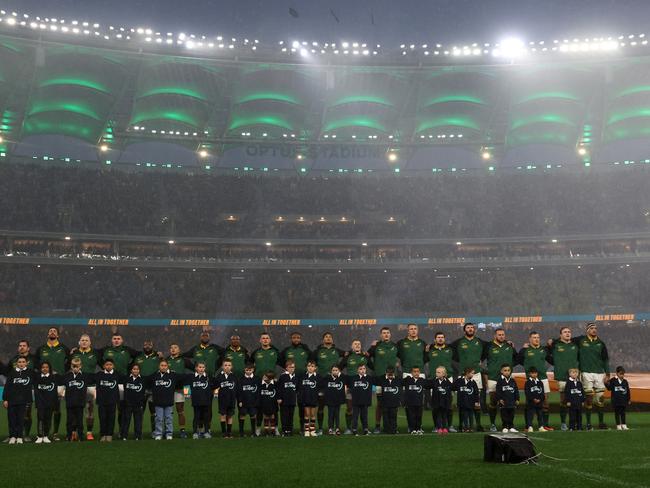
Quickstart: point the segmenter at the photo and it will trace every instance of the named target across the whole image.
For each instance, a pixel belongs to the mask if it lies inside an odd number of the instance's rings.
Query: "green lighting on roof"
[[[562,124],[560,125],[576,126],[575,122],[564,116],[557,114],[540,114],[527,117],[514,119],[509,130],[515,130],[530,125],[543,123]]]
[[[514,103],[521,104],[537,100],[552,99],[559,99],[563,100],[580,101],[579,97],[573,94],[568,92],[554,91],[549,91],[547,92],[540,92],[528,95],[519,99]]]
[[[507,144],[511,146],[515,145],[540,143],[557,144],[567,144],[569,139],[569,135],[560,133],[547,132],[545,133],[527,133],[523,134],[509,135],[507,139]]]
[[[159,120],[164,120],[178,122],[189,125],[193,127],[199,127],[199,122],[193,117],[185,112],[163,109],[159,109],[135,114],[131,122],[132,125],[138,124],[146,121]]]
[[[650,108],[646,107],[636,108],[625,111],[615,113],[611,115],[607,121],[607,125],[613,124],[619,122],[632,118],[637,118],[650,117]]]
[[[437,104],[457,102],[484,105],[486,102],[482,99],[471,95],[461,94],[451,94],[448,95],[431,98],[424,102],[421,106],[421,108],[425,108]]]
[[[104,85],[98,82],[91,80],[81,78],[67,77],[60,77],[56,78],[52,78],[42,81],[39,85],[39,87],[57,86],[66,86],[66,85],[83,87],[99,91],[105,93],[109,93],[108,88]]]
[[[235,104],[241,104],[256,101],[274,101],[283,102],[291,104],[301,105],[301,102],[297,98],[292,95],[284,93],[276,92],[256,92],[243,95],[235,100]]]
[[[289,130],[293,130],[293,125],[283,118],[273,115],[257,115],[259,116],[243,117],[234,117],[229,126],[229,130],[234,130],[243,127],[247,127],[261,125],[266,125],[280,127]]]
[[[70,112],[92,118],[99,121],[101,118],[95,111],[86,105],[80,103],[60,101],[55,101],[53,102],[37,102],[32,105],[32,107],[27,114],[27,117],[46,112]]]
[[[155,87],[138,94],[137,98],[143,98],[151,96],[162,95],[176,95],[189,97],[198,99],[203,101],[207,101],[207,99],[203,94],[198,91],[194,89],[183,87],[165,86],[163,87]]]
[[[393,106],[393,103],[385,98],[379,96],[367,95],[353,95],[349,96],[342,97],[333,102],[329,107],[334,107],[347,104],[356,103],[370,103],[389,106]]]
[[[634,94],[646,92],[650,92],[650,85],[637,85],[635,86],[629,87],[625,89],[620,91],[614,95],[614,98],[622,97]]]
[[[635,138],[642,137],[647,137],[650,133],[650,127],[634,127],[636,128],[625,129],[621,128],[610,132],[612,138],[617,139]]]
[[[94,139],[95,137],[94,133],[88,125],[84,124],[65,123],[60,121],[54,122],[30,119],[25,122],[24,129],[27,134],[56,134],[67,135],[83,139]]]
[[[328,132],[334,130],[346,127],[364,127],[386,132],[387,130],[385,126],[375,119],[361,116],[354,116],[330,121],[323,129],[324,132]]]
[[[437,127],[454,126],[476,130],[480,130],[479,126],[474,119],[467,117],[455,117],[443,117],[424,121],[419,124],[416,131],[418,133],[428,129],[437,128]]]

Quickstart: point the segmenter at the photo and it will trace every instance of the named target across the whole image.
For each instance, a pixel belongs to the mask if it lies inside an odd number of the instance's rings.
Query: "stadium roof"
[[[0,152],[26,153],[40,145],[39,136],[71,136],[97,149],[99,159],[125,158],[123,152],[142,145],[167,143],[187,149],[200,164],[234,165],[258,155],[280,166],[297,160],[304,166],[343,164],[349,158],[340,146],[381,161],[386,166],[434,167],[462,159],[469,166],[531,162],[530,154],[544,152],[543,159],[588,164],[593,157],[604,158],[632,140],[646,140],[650,130],[650,58],[618,56],[579,61],[538,60],[534,63],[486,65],[472,64],[422,65],[330,64],[207,58],[143,52],[0,35]],[[643,144],[638,151],[630,157],[648,157],[650,148]],[[321,161],[327,148],[340,152]],[[262,144],[263,148],[250,152],[251,144]]]

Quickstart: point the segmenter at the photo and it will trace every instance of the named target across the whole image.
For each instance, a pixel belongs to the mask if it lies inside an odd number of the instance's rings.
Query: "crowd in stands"
[[[132,173],[111,169],[105,170],[6,164],[0,168],[0,228],[9,229],[117,234],[226,237],[411,237],[462,237],[544,235],[580,233],[607,233],[650,230],[650,193],[645,190],[650,169],[640,168],[575,173],[568,171],[539,174],[490,173],[391,177],[367,175],[356,177],[221,175],[150,172]],[[304,223],[274,220],[281,215],[309,215]],[[345,222],[318,222],[318,215],[345,217]]]
[[[299,317],[327,317],[338,314],[381,316],[400,314],[445,314],[449,316],[467,316],[608,313],[650,311],[650,292],[647,277],[650,265],[604,266],[519,268],[452,271],[342,270],[323,271],[277,270],[144,270],[70,266],[4,265],[0,267],[0,313],[6,316],[68,314],[83,316],[138,317],[191,317],[200,318],[272,315],[284,318]]]
[[[255,244],[241,243],[203,243],[168,241],[159,239],[155,242],[114,241],[107,235],[103,240],[77,238],[66,241],[62,234],[52,238],[22,237],[0,238],[0,256],[21,258],[39,258],[92,261],[116,264],[127,261],[165,262],[184,263],[189,266],[218,263],[255,263],[259,264],[270,263],[304,264],[317,263],[371,263],[375,264],[390,263],[412,264],[435,263],[474,263],[477,267],[496,262],[517,264],[553,260],[578,260],[588,258],[650,258],[650,238],[592,238],[581,240],[550,242],[548,237],[540,237],[533,242],[506,242],[502,241],[458,244],[454,241],[429,244],[416,244],[355,242],[342,244],[336,241],[307,244],[289,242],[280,244],[262,241]]]
[[[650,194],[647,190],[648,168],[600,172],[459,175],[330,177],[186,174],[156,172],[130,173],[119,170],[8,164],[0,166],[0,229],[130,235],[218,237],[385,238],[450,238],[603,234],[650,231]],[[226,317],[378,317],[446,315],[451,317],[556,314],[626,313],[650,310],[649,264],[618,265],[548,266],[455,270],[302,270],[285,268],[280,270],[133,269],[109,267],[3,264],[0,268],[0,315],[5,316],[42,316],[203,318]],[[649,251],[648,242],[583,243],[573,248],[545,248],[536,244],[428,248],[424,246],[321,249],[310,247],[174,246],[120,242],[119,255],[151,259],[191,259],[293,261],[329,259],[347,261],[503,259],[563,257],[584,253],[604,256]],[[73,249],[39,240],[17,242],[0,240],[1,253],[57,257],[76,255],[115,256],[116,249],[110,243],[68,243]],[[647,344],[644,322],[626,328],[609,347],[617,362],[633,369],[647,369],[648,360],[633,351]],[[0,349],[12,349],[18,334],[30,335],[39,328],[0,327]],[[163,327],[128,330],[136,345],[148,336],[168,343]],[[373,330],[336,328],[346,346],[355,335],[369,341]],[[315,218],[299,224],[294,216],[346,216],[345,222],[320,222]],[[196,340],[193,333],[175,329],[171,332],[184,346]],[[78,329],[64,327],[64,340],[74,344]],[[247,328],[249,347],[255,345],[256,328]],[[314,327],[309,343],[316,343],[323,329]],[[515,335],[529,329],[519,326],[511,331]],[[291,221],[277,221],[280,215],[293,216]],[[97,340],[106,332],[96,329]],[[229,329],[222,329],[224,342]]]

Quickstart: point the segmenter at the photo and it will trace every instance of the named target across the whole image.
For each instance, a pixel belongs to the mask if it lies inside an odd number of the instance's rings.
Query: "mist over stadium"
[[[541,360],[551,379],[544,405],[546,428],[567,405],[552,354],[563,328],[570,328],[577,345],[595,327],[605,348],[606,379],[616,381],[616,366],[630,372],[632,441],[613,441],[607,455],[640,445],[648,427],[650,320],[650,35],[643,30],[650,7],[642,2],[528,2],[388,2],[208,2],[123,2],[120,10],[97,1],[0,2],[0,373],[11,379],[24,340],[40,365],[39,344],[66,345],[66,370],[86,335],[100,359],[91,374],[99,374],[114,335],[122,335],[135,363],[147,341],[164,360],[172,343],[190,354],[182,372],[193,375],[200,335],[206,331],[219,356],[210,375],[217,373],[235,336],[252,363],[266,333],[280,353],[299,331],[315,362],[324,333],[333,335],[344,372],[359,340],[372,375],[374,350],[385,327],[395,340],[424,340],[423,376],[434,382],[436,372],[429,355],[440,331],[456,349],[470,323],[485,352],[475,373],[483,379],[477,426],[495,427],[488,383],[488,351],[501,331],[519,355],[512,365],[523,399],[515,424],[522,423],[530,338],[538,332],[549,354]],[[551,434],[550,461],[536,455],[533,461],[578,485],[618,482],[643,487],[641,473],[631,468],[622,475],[579,461],[580,442]],[[594,386],[594,430],[612,420],[614,394]],[[452,463],[483,444],[449,438],[455,444],[439,459]],[[212,452],[233,462],[245,451],[263,455],[253,443],[227,449],[215,442]],[[493,468],[467,467],[466,482],[485,476],[498,483]],[[320,454],[336,449],[323,426],[320,407],[317,430],[324,432]],[[596,457],[609,441],[599,430],[589,442]],[[454,351],[452,379],[463,375],[462,352]],[[332,478],[332,487],[356,472],[354,463],[343,463],[342,476]],[[435,415],[424,411],[426,427],[442,434]],[[412,413],[407,412],[398,429],[412,434]],[[517,468],[504,479],[519,482],[524,472]],[[412,377],[400,356],[398,376]],[[342,448],[343,458],[359,449],[352,443]],[[273,372],[283,374],[286,365],[278,359]],[[180,399],[191,409],[191,389]],[[389,436],[380,449],[393,454]],[[410,436],[422,449],[438,449]],[[423,407],[436,410],[428,393]],[[295,424],[304,433],[302,412]],[[101,471],[107,481],[120,475]],[[6,471],[13,482],[21,473]],[[273,471],[272,486],[282,478]],[[255,470],[251,480],[265,479]]]

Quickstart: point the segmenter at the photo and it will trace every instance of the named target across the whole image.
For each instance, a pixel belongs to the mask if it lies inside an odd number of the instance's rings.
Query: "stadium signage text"
[[[297,326],[301,325],[301,319],[268,319],[266,320],[262,320],[262,326]]]
[[[635,319],[635,314],[606,314],[604,315],[596,315],[595,321],[626,321]]]
[[[278,157],[295,159],[299,153],[307,159],[356,159],[381,158],[385,153],[385,148],[374,146],[325,145],[314,145],[304,148],[286,144],[277,145],[263,144],[246,145],[245,152],[247,157]]]
[[[31,322],[29,318],[21,317],[0,317],[0,325],[27,325]]]
[[[92,326],[129,326],[129,319],[122,319],[100,318],[92,318],[88,320],[87,325]]]
[[[339,325],[344,326],[354,326],[361,325],[372,326],[377,325],[377,319],[339,319]]]
[[[505,317],[503,323],[539,323],[543,322],[543,316],[512,316],[510,317]]]
[[[473,322],[480,328],[493,328],[506,324],[517,324],[610,321],[650,321],[650,312],[638,312],[631,314],[604,314],[520,316],[507,316],[421,317],[342,318],[341,317],[286,319],[241,318],[235,317],[204,319],[140,318],[95,318],[73,317],[47,317],[43,316],[25,317],[0,317],[0,326],[18,325],[23,326],[104,326],[125,326],[146,327],[155,326],[170,327],[233,327],[310,326],[375,326],[394,325],[405,329],[411,323],[424,326],[452,325],[457,326],[467,322]]]
[[[435,318],[428,318],[427,325],[453,325],[462,324],[467,320],[463,317],[437,317]]]
[[[206,326],[210,326],[210,321],[206,319],[175,319],[170,321],[170,326],[176,326],[183,327],[185,326],[189,327]]]

